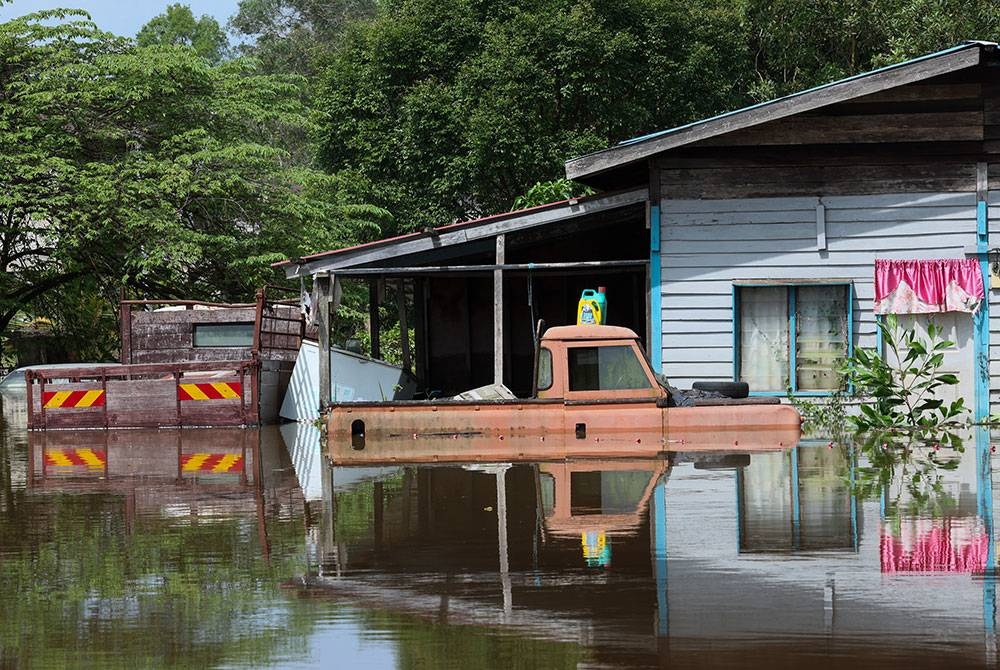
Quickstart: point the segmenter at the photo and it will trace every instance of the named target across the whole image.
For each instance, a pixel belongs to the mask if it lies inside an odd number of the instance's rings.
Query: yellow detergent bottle
[[[585,289],[582,294],[578,304],[578,310],[577,325],[602,325],[606,323],[606,304],[605,287],[599,287],[597,291],[590,289]]]

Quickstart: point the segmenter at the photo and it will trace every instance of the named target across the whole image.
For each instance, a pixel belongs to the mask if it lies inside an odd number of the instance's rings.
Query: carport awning
[[[386,275],[386,265],[404,257],[408,258],[407,267],[424,266],[430,259],[442,257],[450,246],[456,250],[478,244],[492,251],[491,240],[499,235],[603,214],[645,203],[648,199],[648,188],[632,190],[560,202],[441,227],[428,232],[413,233],[394,238],[348,248],[325,252],[275,264],[284,270],[288,279],[324,273],[347,274],[346,270],[381,267],[381,274]],[[490,266],[476,266],[476,270],[516,269]],[[448,271],[459,271],[460,266],[449,267]],[[532,269],[543,269],[539,263]]]

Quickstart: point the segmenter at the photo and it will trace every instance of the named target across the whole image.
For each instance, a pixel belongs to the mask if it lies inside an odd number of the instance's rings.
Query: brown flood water
[[[964,453],[926,448],[886,465],[877,452],[818,442],[769,453],[671,454],[649,459],[327,468],[314,429],[292,425],[258,430],[96,431],[29,433],[9,414],[0,437],[0,668],[584,668],[651,667],[794,668],[993,667],[997,657],[993,460],[987,435],[969,437]]]

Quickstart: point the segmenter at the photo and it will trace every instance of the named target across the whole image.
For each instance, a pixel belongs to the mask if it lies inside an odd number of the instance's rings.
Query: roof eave
[[[647,188],[640,188],[559,202],[489,217],[476,221],[450,225],[435,229],[434,234],[415,233],[354,247],[283,262],[275,266],[285,271],[286,278],[291,279],[346,268],[360,267],[398,257],[437,250],[448,246],[464,244],[495,236],[500,233],[522,230],[559,221],[642,203],[648,199]]]
[[[569,160],[564,164],[568,179],[584,179],[636,161],[644,160],[658,153],[731,132],[899,86],[917,82],[978,65],[983,48],[997,48],[995,43],[971,41],[940,52],[851,77],[770,101],[624,142],[615,146]]]

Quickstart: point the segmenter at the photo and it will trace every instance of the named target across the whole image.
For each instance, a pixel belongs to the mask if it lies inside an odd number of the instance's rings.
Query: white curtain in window
[[[788,306],[787,287],[740,287],[740,379],[747,382],[752,391],[785,391],[789,381]]]
[[[801,286],[797,288],[795,306],[797,331],[796,344],[796,373],[798,390],[838,390],[839,380],[836,370],[847,355],[847,319],[846,288],[841,285],[831,286]]]

